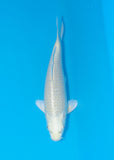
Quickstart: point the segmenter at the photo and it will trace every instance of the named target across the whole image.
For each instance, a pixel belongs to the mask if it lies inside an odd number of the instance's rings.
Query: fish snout
[[[54,141],[58,141],[62,139],[61,134],[51,134],[51,139]]]

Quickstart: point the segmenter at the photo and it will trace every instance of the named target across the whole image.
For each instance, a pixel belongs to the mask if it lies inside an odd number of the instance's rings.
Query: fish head
[[[49,117],[48,122],[48,129],[52,140],[54,141],[58,141],[62,139],[62,135],[64,130],[64,125],[65,121],[64,123],[65,119],[62,117],[64,117],[63,114],[59,114],[61,115],[51,116]]]

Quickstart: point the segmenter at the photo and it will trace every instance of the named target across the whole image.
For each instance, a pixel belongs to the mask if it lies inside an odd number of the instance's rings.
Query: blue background
[[[68,1],[62,0],[55,1],[51,0],[27,0],[13,1],[1,0],[0,3],[0,160],[5,160],[9,159],[14,160],[26,159],[30,160],[43,159],[93,160],[113,160],[114,158],[114,75],[114,0],[103,1],[99,0],[72,0]],[[36,107],[35,102],[36,99],[43,99],[45,78],[50,57],[56,38],[56,15],[60,20],[63,15],[65,26],[64,46],[65,50],[65,59],[66,69],[68,77],[70,98],[77,99],[78,101],[78,106],[76,110],[70,114],[69,118],[67,131],[63,140],[59,142],[52,142],[46,127],[45,115]]]

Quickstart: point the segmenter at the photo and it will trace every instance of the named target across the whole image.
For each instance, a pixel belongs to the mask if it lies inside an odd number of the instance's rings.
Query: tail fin
[[[62,17],[61,27],[61,31],[60,35],[61,39],[63,39],[64,33],[64,24],[63,19]]]
[[[59,38],[59,34],[58,31],[59,33],[58,26],[58,18],[57,16],[56,20],[57,32],[57,39]]]
[[[61,26],[60,38],[63,39],[64,33],[64,22],[62,17]],[[58,16],[56,19],[57,32],[57,40],[59,38],[59,34],[58,23]]]

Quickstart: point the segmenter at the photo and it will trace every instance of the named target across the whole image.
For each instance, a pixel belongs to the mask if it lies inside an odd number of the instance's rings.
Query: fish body
[[[66,88],[65,79],[63,68],[62,59],[62,43],[61,43],[63,35],[64,27],[62,21],[61,29],[61,33],[59,33],[58,28],[58,20],[57,23],[57,37],[52,53],[48,67],[45,84],[44,95],[44,101],[38,100],[37,99],[36,104],[45,114],[47,122],[47,126],[50,133],[51,137],[52,140],[57,141],[61,140],[64,130],[65,126],[66,118],[67,113],[71,112],[77,106],[77,102],[76,100],[72,100],[68,101],[67,98]]]

